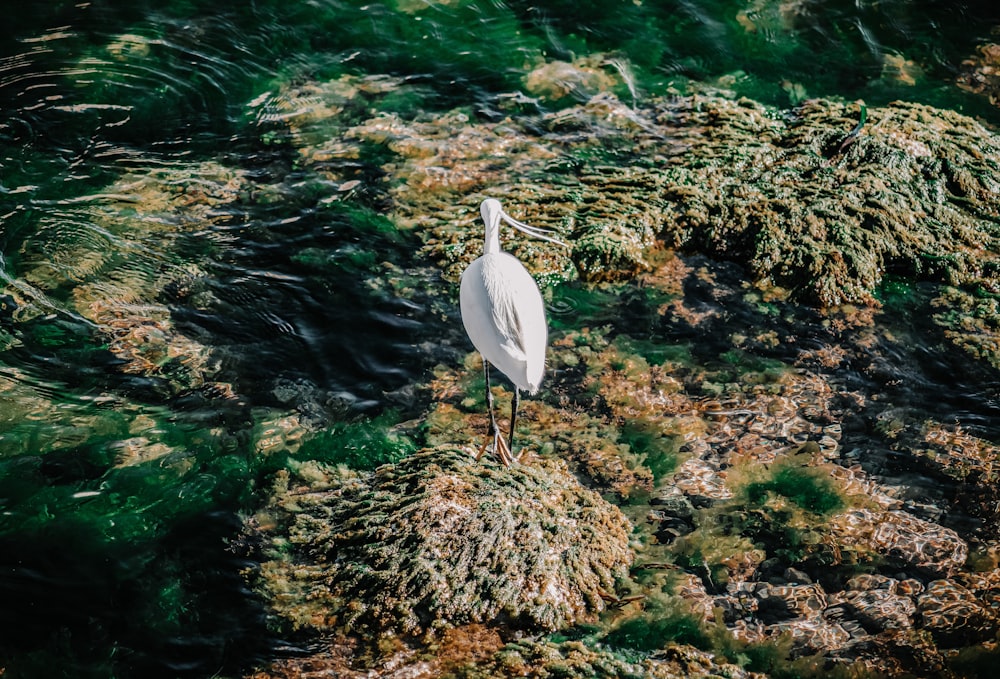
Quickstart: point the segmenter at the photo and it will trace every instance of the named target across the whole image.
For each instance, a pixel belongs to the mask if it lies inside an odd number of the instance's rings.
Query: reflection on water
[[[365,189],[324,177],[322,160],[307,168],[282,133],[286,119],[259,117],[251,103],[293,84],[333,80],[344,74],[385,74],[419,84],[408,97],[385,97],[381,110],[411,117],[457,106],[497,117],[496,96],[522,88],[526,72],[543,61],[597,54],[629,69],[629,96],[661,93],[687,79],[710,80],[766,101],[788,106],[808,96],[834,95],[877,102],[903,96],[999,119],[986,100],[953,87],[959,65],[1000,20],[994,3],[699,1],[649,3],[507,2],[423,3],[257,2],[252,5],[197,2],[105,2],[30,4],[6,15],[0,41],[0,279],[0,566],[0,674],[7,663],[10,676],[36,676],[60,657],[65,676],[204,676],[250,665],[273,646],[239,574],[243,562],[226,548],[239,529],[234,512],[252,505],[254,485],[273,464],[260,440],[286,412],[301,417],[302,431],[283,432],[290,441],[344,419],[395,409],[407,417],[424,405],[413,388],[435,363],[457,364],[469,348],[453,313],[454,290],[421,260],[416,235],[397,232],[385,215],[392,203],[373,158],[336,158]],[[851,378],[910,387],[891,392],[892,402],[919,408],[930,390],[952,415],[987,437],[998,438],[995,385],[934,350],[917,350],[889,361],[900,374],[881,374],[878,357]],[[647,303],[634,291],[596,293],[569,287],[557,292],[551,308],[555,331],[580,322],[619,324],[621,331],[668,343],[697,340],[661,332]],[[729,328],[760,322],[735,310],[719,321]],[[342,115],[366,118],[381,111],[345,106]]]

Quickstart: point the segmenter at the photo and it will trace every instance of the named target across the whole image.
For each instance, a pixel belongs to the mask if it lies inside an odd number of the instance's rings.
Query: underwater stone
[[[313,465],[279,479],[271,503],[256,520],[269,544],[270,560],[262,565],[260,586],[278,614],[294,626],[328,630],[341,628],[416,635],[435,629],[471,623],[500,624],[517,628],[551,630],[588,619],[605,607],[602,596],[612,592],[632,560],[629,522],[618,509],[579,485],[560,461],[538,459],[509,469],[475,460],[465,451],[442,447],[424,450],[367,474]]]
[[[251,184],[244,171],[213,162],[164,164],[150,157],[150,167],[134,169],[102,188],[100,208],[95,207],[96,201],[79,201],[62,212],[42,212],[38,228],[40,237],[26,241],[20,251],[25,278],[38,293],[69,292],[73,310],[93,324],[118,360],[121,372],[159,378],[174,392],[201,388],[226,397],[232,396],[230,385],[214,381],[221,369],[210,348],[181,329],[175,321],[173,307],[163,300],[184,296],[205,273],[195,255],[180,262],[176,253],[189,248],[191,235],[230,218],[235,205]],[[67,237],[71,228],[79,230],[80,236]]]
[[[572,96],[578,99],[590,96],[597,92],[605,91],[619,84],[620,80],[610,75],[607,68],[615,62],[599,54],[586,56],[576,59],[572,63],[561,61],[547,61],[537,66],[523,77],[524,86],[530,94],[551,101],[556,101]]]
[[[997,621],[996,616],[979,601],[974,593],[957,583],[946,580],[936,580],[928,584],[926,591],[918,599],[918,607],[921,615],[923,627],[931,631],[940,642],[946,645],[962,645],[982,641],[995,635]]]
[[[833,597],[833,601],[837,602],[844,606],[848,616],[857,620],[867,632],[876,633],[889,629],[912,629],[916,608],[912,598],[896,593],[893,588],[874,588],[866,590],[848,590]]]
[[[957,80],[958,86],[970,92],[987,96],[991,104],[1000,107],[1000,44],[994,43],[985,43],[977,48],[977,53],[962,62],[962,71]]]
[[[684,461],[672,478],[672,483],[696,504],[710,504],[717,501],[733,498],[733,492],[726,486],[724,477],[717,470],[701,459],[692,457]]]
[[[978,360],[988,361],[994,368],[1000,368],[1000,301],[997,294],[1000,290],[1000,280],[980,280],[971,290],[942,285],[939,296],[931,302],[934,322],[943,328],[945,336],[953,343]],[[966,467],[966,463],[960,463],[959,469]],[[950,465],[946,462],[946,471]]]
[[[906,565],[935,573],[949,574],[961,568],[965,563],[968,553],[968,545],[952,530],[918,518],[903,511],[875,511],[861,507],[836,516],[830,522],[831,529],[843,546],[861,547],[901,562]]]

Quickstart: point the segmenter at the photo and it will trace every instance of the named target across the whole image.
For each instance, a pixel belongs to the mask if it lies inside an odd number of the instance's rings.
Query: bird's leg
[[[489,364],[484,355],[482,358],[484,371],[485,383],[485,397],[489,419],[489,425],[487,435],[487,439],[491,437],[495,439],[497,429],[494,414],[494,406],[493,397],[490,386],[490,375]],[[488,440],[482,445],[476,458],[477,462],[482,457],[490,441]]]
[[[515,385],[511,408],[511,416],[508,440],[508,451],[513,457],[513,452],[514,448],[513,443],[515,431],[515,427],[520,398],[519,394],[519,390]]]
[[[489,417],[489,426],[487,436],[487,441],[480,449],[476,457],[477,461],[481,458],[489,444],[489,439],[492,438],[493,444],[493,452],[498,458],[502,462],[507,466],[511,466],[512,460],[509,445],[504,441],[496,422],[494,411],[494,401],[490,385],[490,373],[488,361],[483,356],[487,408]]]

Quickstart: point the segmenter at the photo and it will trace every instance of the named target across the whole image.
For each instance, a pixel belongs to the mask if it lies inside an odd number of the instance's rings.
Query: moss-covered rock
[[[292,626],[325,630],[346,629],[414,635],[462,624],[485,623],[537,630],[555,629],[589,618],[604,608],[604,597],[613,592],[632,559],[629,523],[620,511],[580,485],[559,461],[539,460],[530,466],[505,467],[477,462],[465,451],[443,447],[424,450],[367,474],[309,463],[279,477],[271,502],[257,520],[267,538],[269,559],[262,565],[259,583],[277,613]]]
[[[667,199],[666,235],[677,244],[745,261],[757,281],[773,282],[793,290],[798,297],[825,305],[871,301],[887,270],[945,282],[966,283],[993,277],[997,209],[992,197],[1000,187],[999,138],[973,119],[925,106],[900,102],[867,112],[867,123],[854,138],[849,134],[859,117],[857,106],[813,100],[783,115],[749,101],[712,100],[694,105],[676,121],[691,148],[677,168],[670,168],[671,179],[663,197]]]
[[[1000,138],[975,120],[956,113],[903,102],[869,109],[838,101],[810,100],[788,111],[709,93],[627,106],[605,91],[583,104],[532,120],[523,118],[481,123],[458,111],[429,120],[411,121],[396,115],[382,115],[350,128],[345,138],[386,147],[393,152],[384,165],[398,223],[419,229],[428,252],[453,279],[481,249],[475,206],[486,196],[499,197],[523,221],[558,230],[573,243],[572,255],[515,240],[508,246],[542,276],[570,277],[569,260],[587,281],[628,280],[652,267],[649,252],[660,242],[741,262],[758,285],[786,287],[797,298],[825,306],[873,301],[886,272],[963,285],[993,284],[999,262],[994,254],[998,211],[992,197],[1000,187]]]
[[[632,677],[642,677],[652,679],[665,679],[727,677],[731,679],[750,679],[763,676],[743,669],[737,665],[718,660],[710,654],[699,651],[689,646],[672,646],[655,658],[630,657],[609,648],[593,647],[579,641],[526,641],[508,645],[499,651],[487,662],[460,668],[447,676],[456,679],[498,679],[511,676],[530,677],[534,679],[583,679],[588,678],[611,679],[626,679]]]

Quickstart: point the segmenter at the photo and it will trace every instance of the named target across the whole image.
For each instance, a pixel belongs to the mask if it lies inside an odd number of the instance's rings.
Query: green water
[[[273,638],[239,572],[247,565],[235,544],[242,512],[254,508],[258,489],[290,456],[317,457],[368,469],[418,445],[391,428],[423,411],[426,394],[417,388],[435,364],[458,365],[469,348],[456,314],[454,294],[420,256],[417,239],[386,220],[386,195],[363,188],[378,179],[385,149],[373,145],[340,169],[365,182],[336,202],[326,200],[339,189],[314,168],[302,167],[283,121],[262,117],[252,102],[302,83],[331,81],[343,75],[387,75],[412,85],[371,103],[348,104],[338,120],[345,126],[385,111],[410,119],[458,108],[485,119],[500,118],[499,97],[523,90],[526,73],[543,62],[599,54],[623,75],[616,95],[625,100],[667,94],[707,82],[780,107],[818,96],[862,99],[870,106],[901,98],[952,108],[1000,125],[1000,114],[986,99],[955,87],[956,73],[1000,21],[994,2],[699,1],[446,2],[108,2],[9,3],[0,32],[0,334],[0,665],[9,677],[233,676],[288,649],[289,641]],[[562,296],[588,312],[553,321],[557,330],[613,318],[641,329],[643,316],[608,314],[617,297],[570,288]],[[397,287],[370,280],[386,261],[399,271]],[[279,422],[292,412],[309,426],[281,438]],[[526,112],[571,105],[572,97],[556,103],[524,99]]]

